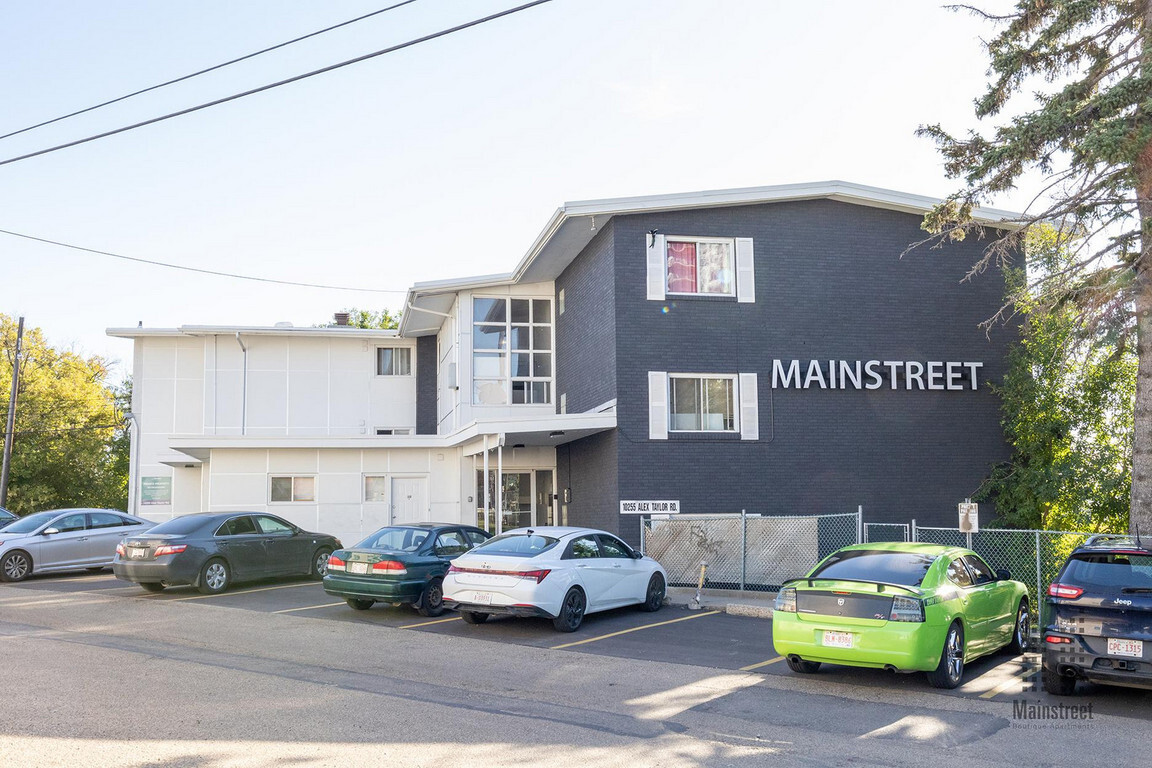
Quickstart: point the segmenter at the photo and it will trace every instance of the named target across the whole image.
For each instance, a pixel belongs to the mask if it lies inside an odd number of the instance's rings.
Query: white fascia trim
[[[168,337],[230,335],[238,333],[249,336],[259,335],[274,336],[362,338],[387,339],[398,337],[397,329],[365,329],[349,327],[282,327],[252,326],[188,326],[171,329],[151,328],[107,328],[106,335],[122,338],[151,337]]]

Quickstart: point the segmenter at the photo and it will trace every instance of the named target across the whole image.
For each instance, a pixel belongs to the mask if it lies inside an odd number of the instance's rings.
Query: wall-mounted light
[[[550,431],[549,436],[551,438],[555,438],[565,436],[565,431],[561,430]]]

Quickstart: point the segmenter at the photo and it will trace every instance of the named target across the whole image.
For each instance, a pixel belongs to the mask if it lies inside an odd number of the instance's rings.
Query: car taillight
[[[1078,587],[1056,583],[1049,585],[1048,594],[1049,596],[1067,599],[1075,599],[1079,597],[1083,594],[1084,590]]]
[[[177,554],[185,551],[187,545],[164,545],[157,548],[154,554],[155,557],[159,557],[165,555]]]
[[[911,622],[925,622],[923,605],[920,600],[912,598],[900,596],[894,596],[892,607],[889,617],[890,621]]]
[[[783,612],[797,612],[796,601],[797,596],[795,588],[783,588],[778,593],[775,602],[774,609]]]
[[[403,563],[397,561],[387,560],[383,560],[374,564],[371,569],[375,572],[385,572],[400,575],[406,574],[407,570]]]
[[[122,542],[118,543],[115,550],[117,555],[123,557],[125,556],[125,548]]]
[[[447,573],[449,574],[462,572],[462,569],[453,564],[448,567]]]
[[[1052,644],[1071,644],[1072,642],[1071,638],[1049,635],[1045,637],[1045,642]]]
[[[335,555],[330,555],[328,562],[328,570],[331,571],[333,570],[346,571],[346,565],[345,561]]]
[[[535,580],[538,584],[543,581],[546,576],[550,574],[550,569],[539,569],[541,570],[536,570],[520,572],[520,576],[523,578],[530,578]]]

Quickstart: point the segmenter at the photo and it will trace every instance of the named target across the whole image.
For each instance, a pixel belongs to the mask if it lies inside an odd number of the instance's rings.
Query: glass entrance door
[[[488,496],[490,508],[485,508],[484,472],[480,469],[476,473],[477,525],[493,533],[502,532],[516,528],[547,524],[554,524],[552,497],[553,493],[553,470],[505,471],[502,475],[502,508],[498,528],[495,510],[497,499],[495,482],[496,472],[491,469],[488,473]]]

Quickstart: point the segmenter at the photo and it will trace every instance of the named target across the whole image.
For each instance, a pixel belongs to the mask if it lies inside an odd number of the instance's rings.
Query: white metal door
[[[427,477],[393,477],[391,481],[391,512],[393,524],[427,521],[431,518],[428,503]]]

